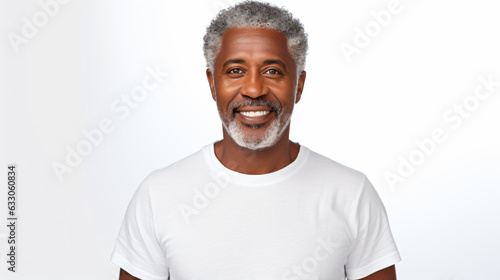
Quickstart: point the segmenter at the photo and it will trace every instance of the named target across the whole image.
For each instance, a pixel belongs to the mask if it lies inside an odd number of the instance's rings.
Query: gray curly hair
[[[204,38],[204,43],[203,48],[207,66],[212,73],[214,72],[214,65],[216,57],[220,49],[223,35],[227,28],[265,28],[275,30],[284,34],[287,38],[288,49],[294,60],[296,67],[298,77],[305,67],[305,62],[308,45],[307,40],[307,35],[302,24],[298,19],[294,18],[292,14],[283,8],[276,7],[268,3],[264,3],[255,1],[246,1],[220,11],[207,28]]]

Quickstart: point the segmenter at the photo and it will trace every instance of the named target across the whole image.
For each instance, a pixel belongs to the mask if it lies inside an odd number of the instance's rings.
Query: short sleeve
[[[143,280],[168,280],[169,274],[164,251],[159,244],[156,237],[151,201],[150,186],[149,188],[150,180],[148,176],[142,183],[136,191],[128,206],[126,213],[119,232],[111,258],[112,262],[132,275]]]
[[[360,279],[396,263],[401,260],[399,253],[392,235],[386,211],[381,199],[372,185],[365,176],[363,184],[359,197],[356,214],[357,228],[353,246],[346,263],[346,273],[348,279]]]

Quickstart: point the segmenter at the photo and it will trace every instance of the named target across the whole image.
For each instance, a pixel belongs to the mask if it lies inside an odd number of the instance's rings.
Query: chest
[[[172,280],[221,279],[265,279],[270,280],[293,279],[329,280],[344,279],[344,267],[352,242],[351,232],[341,210],[336,208],[331,199],[322,195],[310,196],[299,193],[265,193],[254,191],[244,193],[227,190],[224,194],[214,197],[206,203],[204,209],[184,207],[190,215],[188,224],[185,219],[176,219],[163,226],[161,241],[169,265]]]

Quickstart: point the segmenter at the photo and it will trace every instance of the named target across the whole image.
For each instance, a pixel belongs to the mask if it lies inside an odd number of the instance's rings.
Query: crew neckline
[[[309,154],[309,149],[302,145],[299,145],[299,152],[295,160],[286,166],[274,172],[263,174],[246,174],[234,171],[224,166],[215,155],[215,148],[214,146],[215,142],[203,147],[203,151],[208,164],[213,169],[217,172],[223,172],[229,175],[230,180],[230,184],[242,185],[252,187],[261,187],[267,185],[274,184],[286,179],[298,170],[304,163],[306,161]]]

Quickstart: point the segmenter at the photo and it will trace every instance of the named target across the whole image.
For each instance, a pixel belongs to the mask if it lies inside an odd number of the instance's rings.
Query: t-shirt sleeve
[[[399,253],[392,235],[386,211],[381,199],[372,185],[365,176],[364,180],[357,204],[356,219],[356,223],[357,228],[353,246],[346,263],[346,273],[348,279],[360,279],[396,263],[401,260]]]
[[[148,176],[142,183],[136,191],[129,204],[116,241],[114,250],[110,260],[133,276],[143,280],[167,280],[169,276],[165,254],[158,241],[156,236],[152,208],[149,184],[150,180]]]

